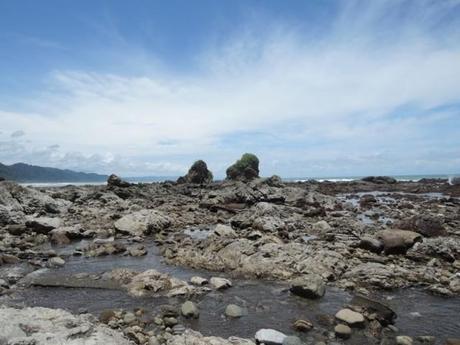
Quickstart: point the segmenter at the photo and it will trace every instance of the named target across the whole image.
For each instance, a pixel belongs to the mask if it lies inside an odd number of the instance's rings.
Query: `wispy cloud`
[[[460,126],[460,43],[459,20],[451,17],[451,10],[458,10],[459,3],[455,1],[393,2],[349,2],[332,21],[329,29],[314,39],[305,29],[293,28],[287,23],[279,23],[263,33],[249,28],[236,32],[223,44],[213,45],[194,58],[197,68],[193,71],[178,74],[159,67],[155,58],[155,71],[143,75],[111,74],[82,70],[54,71],[50,77],[50,89],[29,103],[30,112],[1,112],[2,130],[11,132],[22,127],[31,143],[20,143],[23,150],[16,160],[31,156],[36,147],[44,147],[43,164],[68,165],[79,162],[83,169],[121,170],[128,174],[162,174],[182,172],[193,159],[204,157],[222,174],[225,162],[229,163],[241,152],[255,150],[266,163],[263,172],[297,175],[337,174],[340,170],[352,175],[380,170],[400,172],[412,169],[408,161],[425,163],[424,170],[460,169],[458,164],[460,139],[448,130],[452,125]],[[437,152],[452,152],[442,159],[434,158]],[[447,111],[442,107],[455,105]],[[58,142],[59,147],[48,148]],[[240,133],[249,133],[244,139]]]

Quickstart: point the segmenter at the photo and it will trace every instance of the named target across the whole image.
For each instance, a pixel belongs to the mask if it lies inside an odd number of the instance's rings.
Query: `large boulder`
[[[460,177],[454,177],[450,179],[450,184],[453,185],[460,185]]]
[[[83,345],[111,344],[116,345],[129,345],[134,344],[129,340],[119,331],[111,329],[104,325],[94,323],[94,318],[89,314],[84,314],[75,316],[66,311],[59,309],[53,309],[37,307],[20,309],[0,307],[0,344],[24,344],[47,345],[58,345],[62,344]]]
[[[314,274],[307,274],[292,281],[291,284],[290,291],[294,294],[302,297],[309,298],[313,299],[322,297],[325,293],[325,284],[323,280],[320,275]]]
[[[250,180],[259,177],[259,159],[253,154],[245,153],[239,160],[229,167],[226,171],[227,179],[232,180]]]
[[[60,218],[42,217],[38,217],[34,218],[31,218],[26,222],[26,226],[37,233],[47,234],[54,229],[58,228],[62,225],[62,221]]]
[[[115,222],[114,225],[115,229],[120,232],[135,236],[138,236],[152,232],[157,232],[165,229],[169,227],[172,223],[171,219],[160,211],[152,210],[145,209],[145,210],[138,211],[124,216]]]
[[[131,183],[128,182],[123,180],[118,176],[114,174],[111,174],[108,179],[107,181],[107,185],[110,187],[118,187],[123,188],[131,186]]]
[[[179,183],[186,183],[203,184],[207,184],[213,182],[213,176],[212,172],[208,170],[207,165],[203,160],[197,160],[191,167],[188,172],[185,176],[181,177],[176,181]]]
[[[411,231],[402,230],[398,229],[391,229],[389,230],[382,230],[377,232],[376,236],[383,244],[385,254],[405,254],[409,248],[410,248],[417,242],[422,242],[422,236],[418,233]]]
[[[432,237],[443,236],[447,235],[447,231],[445,229],[443,225],[443,221],[438,217],[431,215],[426,214],[424,215],[416,215],[396,222],[394,226],[400,229],[414,231],[419,233],[426,237]]]

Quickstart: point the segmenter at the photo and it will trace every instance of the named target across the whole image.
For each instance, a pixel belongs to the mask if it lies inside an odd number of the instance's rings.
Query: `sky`
[[[216,177],[224,176],[226,168],[245,152],[255,153],[259,157],[262,176],[277,174],[284,177],[386,175],[460,173],[460,0],[375,0],[371,1],[337,0],[247,0],[243,1],[185,0],[106,0],[0,0],[0,163],[9,164],[18,162],[90,172],[115,173],[124,176],[176,176],[184,173],[195,160],[204,159]]]

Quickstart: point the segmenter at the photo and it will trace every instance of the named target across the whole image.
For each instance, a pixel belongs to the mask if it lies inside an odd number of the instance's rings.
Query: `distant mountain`
[[[92,173],[86,173],[69,170],[64,170],[55,168],[43,167],[19,163],[8,166],[0,163],[0,180],[2,178],[19,182],[98,182],[107,180],[108,176]]]

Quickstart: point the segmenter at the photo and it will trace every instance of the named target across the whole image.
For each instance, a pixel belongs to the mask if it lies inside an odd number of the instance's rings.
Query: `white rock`
[[[96,345],[100,344],[123,345],[132,345],[133,343],[124,337],[121,332],[113,330],[102,324],[95,324],[92,322],[93,318],[90,314],[84,314],[75,316],[63,310],[59,309],[40,308],[40,307],[20,309],[0,307],[0,343],[10,344],[21,343],[32,343],[36,345],[59,345],[63,344],[72,345]],[[23,329],[26,325],[38,330],[35,332],[26,334]]]
[[[215,228],[213,234],[222,237],[236,237],[236,233],[230,226],[221,224],[218,224]]]
[[[339,320],[347,323],[348,325],[353,326],[361,326],[364,322],[364,316],[361,314],[350,309],[346,308],[345,308],[336,313],[335,317]]]
[[[208,284],[208,280],[204,278],[197,276],[193,276],[190,280],[191,284],[198,286],[200,286]]]
[[[286,335],[276,330],[270,329],[261,329],[255,333],[255,338],[258,343],[263,343],[267,345],[282,345],[284,340],[286,337]]]
[[[55,267],[61,267],[65,265],[65,260],[59,257],[53,257],[49,259],[49,262],[50,266]]]
[[[210,279],[210,283],[216,290],[225,289],[231,287],[232,285],[231,281],[227,279],[218,277],[213,277]]]
[[[114,225],[115,229],[120,232],[129,234],[135,236],[140,236],[151,231],[160,231],[170,226],[171,224],[171,219],[160,211],[152,210],[145,209],[126,215],[115,222]]]

